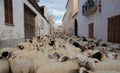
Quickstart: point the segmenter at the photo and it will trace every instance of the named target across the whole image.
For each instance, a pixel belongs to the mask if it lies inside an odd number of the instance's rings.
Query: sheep
[[[40,67],[44,65],[44,64],[57,62],[57,60],[55,59],[50,59],[46,57],[38,57],[34,59],[33,64],[34,72],[36,73],[36,70]]]
[[[0,71],[2,71],[6,70],[7,72],[7,73],[10,73],[8,72],[9,70],[10,69],[11,69],[11,72],[14,73],[33,73],[32,66],[32,62],[28,59],[24,58],[20,56],[19,57],[17,52],[16,55],[14,52],[14,55],[12,51],[12,53],[10,53],[7,51],[6,51],[2,53],[2,57],[5,58],[9,59],[7,61],[3,61],[2,63],[5,65],[0,67],[2,68],[3,67],[7,67],[5,69],[1,70]],[[6,72],[0,72],[1,73],[6,73]],[[10,68],[9,68],[9,64],[10,64]],[[3,63],[5,62],[6,64]],[[20,52],[20,51],[19,50],[19,52]],[[0,62],[0,63],[1,63],[2,62]]]
[[[73,45],[76,47],[80,48],[83,53],[85,49],[86,51],[86,48],[78,43],[77,42],[73,42]]]
[[[13,55],[9,60],[12,73],[33,73],[33,69],[32,62],[29,60],[25,58],[18,56],[14,57]]]
[[[69,60],[71,59],[67,56],[61,56],[58,60],[58,62],[64,62]]]
[[[0,49],[0,54],[1,54],[6,51],[11,52],[18,50],[17,48],[13,48],[8,47]]]
[[[0,54],[0,59],[2,59],[2,56]]]
[[[86,50],[88,51],[84,51],[83,54],[89,57],[91,57],[94,53],[94,51],[92,50]]]
[[[52,59],[59,59],[60,58],[60,54],[56,52],[53,53],[48,55],[49,58]]]
[[[94,72],[88,71],[88,73],[120,73],[120,72],[114,71],[98,71]]]
[[[71,58],[82,51],[81,50],[80,48],[76,48],[76,47],[68,43],[66,43],[65,48],[66,46],[67,55]]]
[[[20,51],[21,52],[17,55],[25,58],[26,58],[32,61],[37,57],[40,56],[38,51],[34,50],[28,51],[30,50],[24,50]]]
[[[10,71],[9,66],[9,62],[5,59],[0,59],[0,73],[9,73]]]
[[[103,56],[104,55],[100,52],[98,52],[94,54],[93,53],[92,58],[95,58],[99,60],[100,62]]]
[[[75,58],[79,59],[80,64],[81,66],[85,66],[88,58],[89,57],[81,53],[78,54],[73,57],[73,59],[77,59]]]
[[[101,71],[99,70],[103,71],[101,70],[108,71],[120,71],[120,64],[119,66],[120,62],[120,61],[111,59],[107,59],[103,61],[99,62],[97,59],[94,61],[90,60],[86,63],[86,67],[88,70],[95,71]]]
[[[10,68],[8,60],[8,57],[9,53],[7,52],[2,52],[2,54],[0,54],[0,73],[9,73],[10,72]]]
[[[47,58],[43,58],[37,57],[38,58],[34,59],[33,64],[34,72],[36,73],[36,70],[41,66],[47,63],[48,63],[48,62]]]
[[[107,54],[108,58],[113,59],[117,59],[118,55],[118,54],[114,52],[111,52]]]
[[[119,66],[120,62],[120,61],[111,59],[108,59],[106,60],[96,64],[96,70],[102,70],[115,71],[119,71],[120,73],[120,64]]]
[[[96,68],[95,63],[99,63],[99,60],[97,59],[92,58],[88,58],[86,63],[85,68],[92,71],[96,71]]]
[[[73,61],[68,61],[64,62],[58,62],[45,64],[38,69],[36,73],[70,73],[74,71],[79,69],[79,67],[78,63],[77,63]]]
[[[22,49],[20,50],[27,49],[33,49],[31,47],[31,43],[29,42],[23,42],[21,43],[20,43],[17,45],[18,49]]]
[[[87,69],[85,67],[81,67],[79,70],[79,73],[89,73]]]
[[[39,56],[39,52],[35,50],[29,50],[26,49],[22,50],[17,50],[11,53],[11,55],[19,56],[23,57],[32,61],[37,57]]]
[[[61,55],[67,55],[68,53],[68,51],[62,48],[58,49],[54,51],[58,53]]]

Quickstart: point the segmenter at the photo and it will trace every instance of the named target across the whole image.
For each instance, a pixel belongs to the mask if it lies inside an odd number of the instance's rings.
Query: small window
[[[5,24],[11,26],[13,26],[13,9],[12,0],[4,0],[4,4],[5,16]]]
[[[87,26],[89,26],[89,32],[88,30],[89,34],[88,33],[89,37],[90,38],[94,38],[94,23],[91,23]]]

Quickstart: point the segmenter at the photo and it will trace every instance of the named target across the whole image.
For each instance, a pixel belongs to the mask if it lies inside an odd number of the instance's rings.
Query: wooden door
[[[89,34],[89,38],[94,38],[94,24],[92,23],[88,25],[89,27],[89,32],[88,30]]]
[[[25,39],[30,39],[35,36],[35,17],[36,15],[28,6],[24,5],[24,23],[25,35]]]
[[[120,15],[118,15],[108,18],[108,41],[111,42],[120,43]]]

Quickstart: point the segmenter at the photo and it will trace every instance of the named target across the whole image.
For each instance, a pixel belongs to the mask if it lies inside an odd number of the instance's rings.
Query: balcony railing
[[[82,14],[85,16],[89,16],[96,12],[97,10],[97,1],[99,0],[87,0],[82,7]]]

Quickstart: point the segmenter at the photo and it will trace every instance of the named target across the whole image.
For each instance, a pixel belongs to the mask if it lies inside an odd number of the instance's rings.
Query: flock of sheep
[[[56,37],[45,36],[43,37],[38,37],[31,39],[33,40],[28,39],[24,42],[23,43],[19,43],[16,48],[4,48],[0,49],[0,73],[120,73],[120,57],[118,52],[116,51],[120,49],[120,45],[118,44],[114,44],[100,40],[92,39],[87,39],[84,37],[66,37],[68,36]]]

